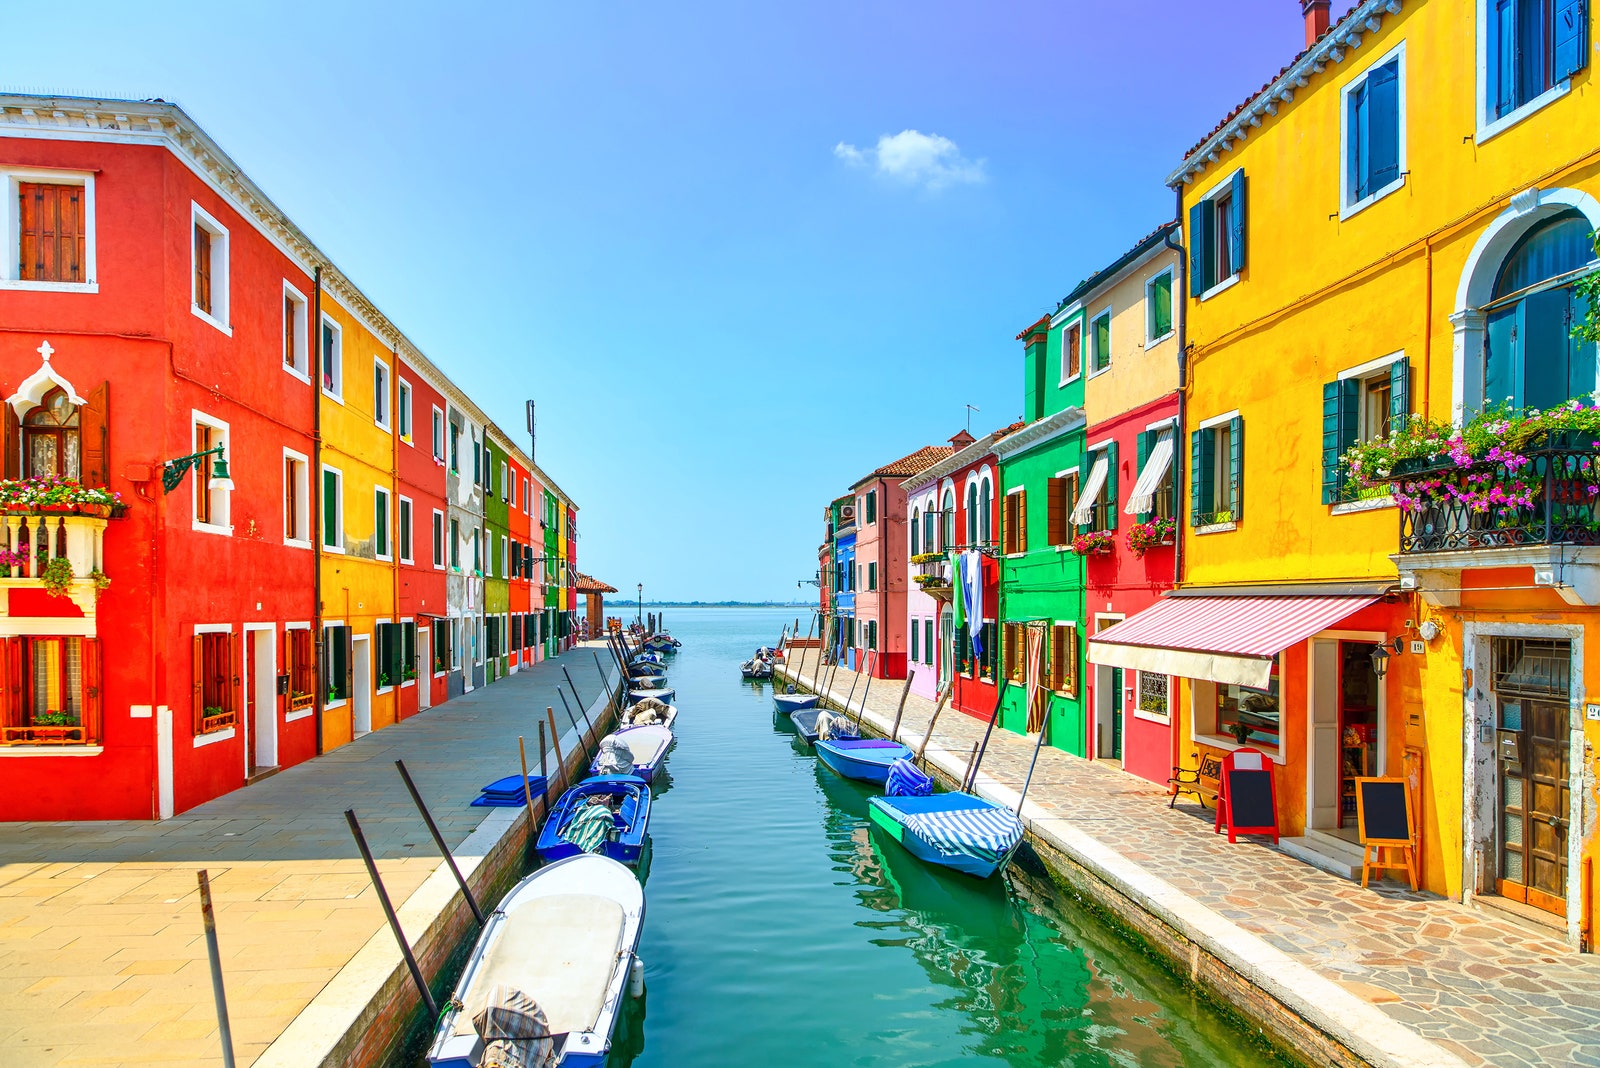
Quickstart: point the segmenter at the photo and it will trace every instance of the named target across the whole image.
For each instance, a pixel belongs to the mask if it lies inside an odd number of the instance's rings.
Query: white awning
[[[1086,525],[1092,521],[1094,508],[1098,502],[1108,474],[1108,457],[1103,451],[1096,460],[1081,490],[1080,495],[1070,515],[1070,522],[1079,525]]]
[[[1138,515],[1152,510],[1154,493],[1171,466],[1175,442],[1171,435],[1165,435],[1158,440],[1139,475],[1125,510],[1126,514]]]

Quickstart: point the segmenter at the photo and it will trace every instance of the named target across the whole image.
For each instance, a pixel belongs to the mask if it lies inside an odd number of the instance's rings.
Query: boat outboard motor
[[[607,775],[628,775],[634,772],[634,763],[631,748],[615,734],[606,736],[601,742],[594,764],[597,773]]]

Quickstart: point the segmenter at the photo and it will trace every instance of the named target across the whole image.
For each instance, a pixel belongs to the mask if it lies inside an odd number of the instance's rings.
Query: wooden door
[[[1500,736],[1504,740],[1498,755],[1501,806],[1499,894],[1559,915],[1566,915],[1568,819],[1570,808],[1570,754],[1567,706],[1553,702],[1502,698],[1498,702]]]

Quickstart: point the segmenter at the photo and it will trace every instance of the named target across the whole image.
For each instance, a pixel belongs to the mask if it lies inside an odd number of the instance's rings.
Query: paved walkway
[[[1168,793],[1108,762],[1083,760],[1048,747],[1042,751],[1028,796],[1036,829],[1097,843],[1238,928],[1263,940],[1315,974],[1335,983],[1471,1065],[1600,1066],[1600,956],[1575,954],[1559,938],[1426,893],[1386,887],[1372,890],[1314,868],[1256,840],[1230,845],[1196,804],[1168,809]],[[1015,795],[1024,780],[1034,747],[1032,740],[996,729],[980,769],[980,792]],[[946,707],[937,721],[930,744],[963,768],[986,723]],[[884,733],[892,722],[904,683],[875,680],[866,699],[866,718]],[[927,729],[934,703],[912,694],[906,703],[899,736],[914,749]],[[857,676],[842,668],[829,680],[833,701],[842,705]],[[818,653],[811,649],[795,664],[808,688]]]
[[[196,868],[210,870],[238,1065],[250,1065],[386,923],[342,814],[354,808],[397,909],[442,863],[392,762],[402,758],[452,849],[496,810],[467,806],[484,782],[518,771],[517,736],[528,738],[530,765],[537,762],[538,721],[552,704],[568,750],[576,737],[556,692],[565,665],[588,705],[603,690],[594,655],[609,656],[599,644],[541,664],[166,821],[0,824],[0,1062],[10,1068],[109,1064],[217,1065],[220,1053],[196,887]]]

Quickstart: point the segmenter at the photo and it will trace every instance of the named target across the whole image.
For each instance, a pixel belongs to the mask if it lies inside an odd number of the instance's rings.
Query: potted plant
[[[71,561],[64,556],[51,558],[45,565],[38,576],[47,594],[59,597],[66,595],[75,576]]]
[[[413,681],[416,677],[416,671],[414,667],[408,666],[403,669],[402,675],[403,681]]]
[[[1167,702],[1165,698],[1159,696],[1151,695],[1142,698],[1139,705],[1139,710],[1165,716],[1168,712]]]
[[[1226,725],[1227,733],[1234,737],[1235,741],[1241,746],[1245,744],[1248,738],[1250,731],[1249,726],[1243,722],[1237,720]]]
[[[1110,531],[1094,531],[1076,536],[1072,544],[1073,550],[1081,556],[1108,555],[1114,550],[1114,534]]]
[[[94,568],[86,577],[93,582],[97,595],[110,587],[111,581],[110,577],[98,568]]]
[[[13,551],[9,549],[0,548],[0,577],[11,577],[12,569],[21,569],[27,562],[27,554]]]
[[[53,711],[35,714],[32,725],[43,727],[60,727],[73,726],[71,713],[63,711]]]
[[[1145,553],[1156,547],[1173,544],[1177,526],[1173,519],[1162,517],[1156,517],[1144,523],[1135,524],[1128,532],[1127,543],[1136,556],[1142,557]]]
[[[944,559],[944,554],[939,552],[924,552],[915,554],[910,557],[910,562],[916,564],[930,563]]]

